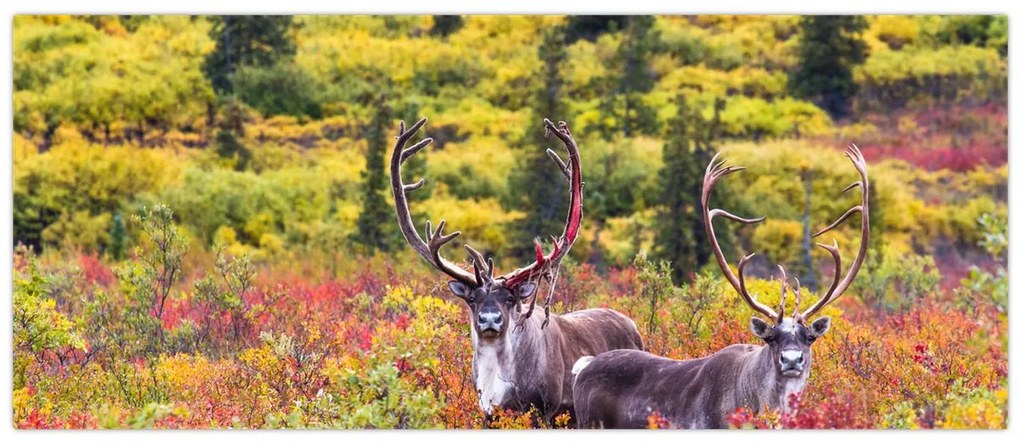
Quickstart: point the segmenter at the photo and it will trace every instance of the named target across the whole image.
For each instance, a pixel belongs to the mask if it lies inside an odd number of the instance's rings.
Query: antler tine
[[[420,180],[412,184],[407,184],[403,185],[403,190],[406,191],[413,191],[418,189],[422,187],[425,183],[425,178],[421,178]]]
[[[469,245],[465,244],[464,247],[468,252],[471,258],[475,274],[476,280],[480,283],[491,281],[491,272],[491,268],[486,268],[486,264],[481,253]],[[485,278],[490,278],[489,281]]]
[[[405,149],[401,152],[401,163],[415,154],[422,149],[428,146],[433,142],[433,138],[425,138],[409,148]]]
[[[841,267],[841,256],[835,240],[832,246],[818,244],[832,255],[836,265],[833,283],[823,297],[805,311],[803,318],[807,319],[838,298],[844,293],[856,277],[863,264],[868,247],[870,232],[869,197],[869,187],[866,162],[860,149],[852,143],[846,151],[846,155],[851,161],[861,177],[861,179],[844,189],[844,192],[859,186],[861,193],[861,204],[855,206],[848,210],[834,222],[814,235],[816,237],[837,227],[855,213],[860,213],[862,218],[861,229],[861,240],[857,255],[844,278],[840,279]]]
[[[794,277],[795,288],[794,286],[793,291],[795,298],[795,304],[793,312],[793,318],[798,321],[800,318],[799,308],[801,300],[801,286],[798,278]]]
[[[732,214],[724,210],[720,209],[713,209],[709,212],[712,219],[716,216],[721,216],[728,219],[746,224],[752,224],[757,223],[763,221],[766,217],[750,218],[743,218]]]
[[[482,271],[484,266],[478,263],[475,259],[471,259],[471,263],[473,267],[475,279],[478,283],[484,282]]]
[[[715,185],[722,177],[732,173],[740,171],[745,169],[745,167],[739,166],[725,166],[726,160],[722,160],[717,163],[715,162],[721,154],[721,152],[714,155],[706,169],[705,177],[703,182],[702,203],[705,207],[711,192]]]
[[[440,251],[443,246],[451,242],[451,241],[462,234],[459,230],[443,236],[446,221],[441,219],[434,233],[430,234],[427,243],[432,261],[440,270],[457,279],[469,283],[474,283],[479,286],[480,282],[475,281],[473,276],[468,275],[471,280],[465,281],[454,274],[461,273],[467,274],[467,272],[447,261],[442,257]]]
[[[840,217],[834,222],[828,226],[812,235],[812,238],[816,237],[825,233],[837,227],[855,213],[859,213],[863,211],[863,207],[859,205],[853,207],[848,210]]]
[[[400,122],[390,164],[390,181],[396,209],[398,225],[404,238],[419,255],[434,267],[459,281],[475,286],[480,284],[472,274],[444,259],[440,254],[439,249],[461,234],[457,231],[445,236],[441,233],[445,227],[445,220],[440,222],[435,232],[432,231],[431,221],[426,223],[427,240],[423,240],[415,227],[411,217],[406,193],[421,188],[425,182],[424,178],[412,184],[405,184],[402,179],[401,170],[403,162],[430,144],[432,139],[426,138],[409,148],[404,148],[406,144],[428,120],[424,118],[405,130],[404,121]]]
[[[709,163],[703,179],[702,196],[701,202],[704,215],[705,228],[709,243],[726,279],[748,305],[753,309],[772,319],[777,319],[778,313],[758,302],[748,292],[744,281],[743,270],[747,262],[753,257],[754,253],[747,254],[740,261],[737,266],[739,277],[733,274],[718,242],[712,222],[717,215],[745,224],[753,224],[763,221],[766,217],[754,218],[742,218],[721,209],[713,209],[709,210],[708,205],[712,191],[718,180],[724,176],[744,169],[744,167],[724,166],[725,161],[715,162],[721,154],[716,154]]]
[[[547,155],[554,161],[560,170],[563,174],[566,180],[570,181],[570,168],[554,150],[548,147],[546,150]]]
[[[830,253],[834,261],[834,276],[833,281],[829,288],[820,300],[816,303],[819,309],[828,303],[832,298],[839,282],[839,278],[841,274],[842,262],[841,256],[838,245],[835,239],[833,239],[833,244],[829,245],[818,243],[817,245]],[[801,318],[805,319],[811,315],[810,307]]]
[[[535,252],[537,262],[541,263],[545,261],[544,252],[539,237],[535,237],[534,241],[533,239]]]
[[[779,264],[780,276],[781,294],[776,317],[777,323],[781,323],[784,317],[785,309],[785,303],[787,295],[788,281],[786,273],[784,268]]]
[[[492,279],[494,269],[491,257],[486,261],[481,253],[469,245],[465,244],[465,248],[468,252],[472,259],[472,262],[475,266],[477,278],[478,276],[479,283],[493,283],[493,277]]]
[[[547,132],[552,132],[566,144],[573,144],[574,141],[565,121],[559,121],[555,126],[549,118],[543,118],[543,123]]]

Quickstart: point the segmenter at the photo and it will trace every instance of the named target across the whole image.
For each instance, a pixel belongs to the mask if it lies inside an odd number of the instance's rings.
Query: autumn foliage
[[[391,220],[361,219],[369,199],[376,210],[393,205],[386,185],[368,164],[386,157],[399,120],[430,119],[424,135],[436,139],[406,175],[429,178],[412,207],[415,224],[442,219],[464,234],[448,247],[450,260],[464,262],[463,241],[495,257],[500,271],[521,265],[514,233],[525,217],[512,173],[527,155],[543,156],[533,94],[553,83],[562,96],[552,120],[567,120],[580,148],[585,178],[585,219],[558,282],[553,313],[607,306],[634,318],[649,352],[677,359],[705,356],[731,343],[758,343],[748,330],[749,310],[710,264],[673,283],[671,265],[645,257],[668,233],[657,232],[662,175],[670,175],[662,156],[678,95],[703,115],[719,100],[717,149],[747,170],[726,179],[727,208],[744,216],[767,216],[766,223],[734,230],[734,250],[759,252],[747,266],[750,290],[768,305],[778,302],[777,263],[805,282],[828,283],[833,270],[825,251],[804,247],[804,230],[838,218],[854,197],[838,194],[857,174],[840,153],[854,141],[867,157],[873,196],[871,249],[860,275],[844,297],[822,312],[833,319],[832,329],[815,344],[810,381],[789,412],[737,410],[729,416],[733,428],[1005,428],[1007,417],[1007,193],[1005,16],[868,16],[861,36],[870,55],[851,72],[861,91],[851,99],[852,117],[835,121],[816,105],[787,91],[801,35],[798,16],[661,16],[568,38],[547,62],[538,51],[548,28],[577,25],[564,16],[472,16],[457,20],[427,16],[301,16],[279,21],[280,63],[240,68],[232,94],[213,89],[206,62],[217,50],[221,21],[202,16],[18,16],[14,17],[13,184],[13,419],[22,429],[180,428],[570,428],[573,420],[497,409],[488,421],[482,414],[474,387],[467,309],[401,239]],[[860,241],[852,223],[830,233],[846,252],[855,252]],[[366,249],[358,226],[379,229],[381,250]],[[621,90],[623,68],[642,82],[642,88]],[[652,412],[649,428],[682,428]],[[804,298],[817,299],[818,283]]]
[[[415,269],[398,272],[387,260],[321,281],[282,276],[294,265],[258,264],[250,286],[232,303],[219,303],[203,298],[196,272],[181,282],[161,320],[154,311],[131,315],[130,284],[111,278],[110,265],[84,254],[61,261],[22,250],[16,253],[15,417],[18,428],[220,428],[233,427],[256,428],[524,428],[568,426],[567,417],[547,426],[534,415],[499,410],[485,426],[473,386],[466,309],[441,287],[441,280]],[[815,361],[807,390],[792,401],[793,413],[763,412],[755,415],[742,408],[729,417],[734,427],[786,428],[1002,428],[1006,417],[1006,318],[990,301],[961,307],[946,293],[935,291],[905,310],[893,312],[866,304],[853,294],[825,313],[835,318],[832,331],[815,345]],[[668,272],[640,259],[635,265],[611,273],[612,279],[587,280],[584,294],[569,285],[561,288],[555,312],[594,306],[614,307],[635,319],[650,351],[675,358],[698,357],[733,342],[755,342],[745,325],[750,312],[717,276],[699,276],[694,285],[675,288],[668,284]],[[773,282],[752,279],[751,288],[766,302],[779,297]],[[578,283],[593,273],[585,266],[569,265],[564,282]],[[670,428],[664,419],[650,417],[650,427]],[[688,300],[708,291],[703,304],[691,306]],[[151,323],[162,326],[163,337],[155,335]],[[19,310],[31,304],[38,308],[33,314]],[[647,294],[660,291],[657,303]],[[95,304],[107,304],[108,310],[96,310]]]

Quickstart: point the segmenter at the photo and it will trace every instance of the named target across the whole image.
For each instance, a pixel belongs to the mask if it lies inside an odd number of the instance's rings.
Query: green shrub
[[[906,311],[921,299],[933,294],[938,288],[941,275],[932,257],[915,255],[911,253],[900,253],[881,247],[881,254],[876,256],[874,251],[867,258],[856,280],[856,285],[863,300],[874,307],[890,311]]]
[[[1002,313],[1006,313],[1008,305],[1008,272],[1003,265],[1006,261],[1005,254],[1008,248],[1008,238],[1006,220],[990,214],[983,214],[978,220],[984,231],[984,238],[977,244],[990,254],[997,264],[991,273],[973,265],[969,271],[968,276],[962,279],[956,295],[957,303],[972,306],[975,299],[990,302]]]
[[[238,68],[233,80],[235,92],[240,100],[251,106],[267,117],[278,115],[287,115],[307,118],[318,119],[322,117],[321,99],[318,94],[322,89],[314,77],[302,68],[290,63],[279,63],[270,67],[243,66]]]

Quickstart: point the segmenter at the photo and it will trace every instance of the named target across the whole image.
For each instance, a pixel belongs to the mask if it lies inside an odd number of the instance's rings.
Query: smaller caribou
[[[835,276],[832,284],[823,297],[803,313],[799,313],[800,285],[795,278],[796,302],[792,316],[784,316],[784,305],[788,284],[785,272],[780,265],[781,297],[777,312],[760,303],[748,292],[744,282],[744,268],[753,253],[744,256],[738,263],[736,276],[731,271],[715,236],[712,219],[719,216],[746,224],[758,223],[765,218],[745,219],[720,209],[707,210],[712,188],[721,177],[743,169],[743,167],[724,167],[713,158],[705,173],[701,200],[707,236],[723,274],[749,306],[769,318],[770,322],[752,316],[750,327],[753,334],[765,342],[764,346],[741,344],[731,345],[707,357],[677,361],[640,351],[618,350],[579,359],[572,368],[575,374],[574,395],[578,426],[582,428],[646,428],[651,413],[656,413],[675,426],[685,428],[723,428],[727,426],[726,416],[744,406],[756,413],[767,407],[789,411],[789,395],[803,391],[810,371],[812,343],[829,329],[830,319],[824,316],[808,323],[810,318],[845,292],[855,278],[865,258],[869,237],[869,188],[865,161],[858,147],[851,145],[846,153],[862,178],[843,190],[860,187],[862,204],[852,207],[832,224],[816,233],[816,237],[831,230],[856,213],[862,214],[861,242],[858,253],[846,276],[841,279],[841,257],[837,245],[818,244],[829,252],[835,263]]]

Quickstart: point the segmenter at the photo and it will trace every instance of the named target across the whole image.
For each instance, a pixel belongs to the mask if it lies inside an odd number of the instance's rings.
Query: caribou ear
[[[759,338],[766,339],[770,333],[771,329],[767,322],[759,318],[755,317],[751,317],[751,321],[750,325],[752,333]]]
[[[522,298],[521,299],[529,297],[533,294],[537,288],[537,284],[529,282],[525,282],[518,286],[516,291],[518,298]]]
[[[448,283],[450,289],[454,295],[466,300],[469,296],[472,290],[469,285],[457,280],[452,280]]]
[[[820,317],[811,323],[812,337],[815,338],[822,336],[829,329],[830,325],[830,317]]]

